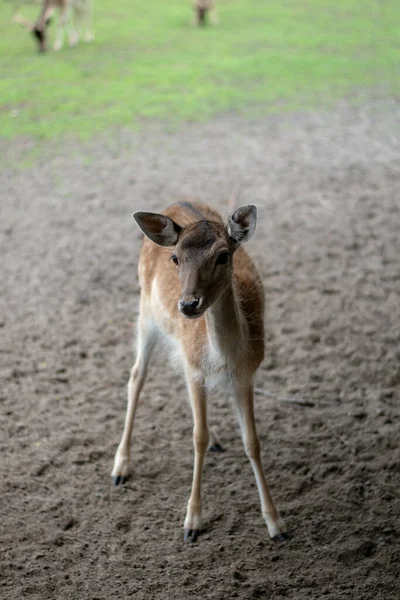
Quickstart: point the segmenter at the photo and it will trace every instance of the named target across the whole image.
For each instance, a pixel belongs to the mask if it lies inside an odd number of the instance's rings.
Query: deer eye
[[[175,265],[178,265],[179,262],[177,257],[174,253],[171,257],[171,259]]]
[[[229,253],[228,252],[224,252],[220,254],[219,255],[216,261],[216,263],[217,265],[222,264],[227,264],[228,262]]]

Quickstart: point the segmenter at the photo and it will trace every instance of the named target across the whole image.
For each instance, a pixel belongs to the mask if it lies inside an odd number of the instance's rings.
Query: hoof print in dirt
[[[119,486],[117,485],[122,485],[127,481],[127,477],[123,476],[112,476],[112,480],[114,485]]]
[[[274,542],[279,543],[286,542],[289,538],[290,540],[290,535],[286,532],[282,533],[280,533],[275,535],[272,539]]]
[[[186,542],[190,541],[194,544],[197,540],[200,533],[200,530],[198,529],[185,529],[184,534],[184,541]]]
[[[211,452],[217,453],[221,453],[225,452],[225,448],[218,443],[216,443],[214,444],[207,449]]]

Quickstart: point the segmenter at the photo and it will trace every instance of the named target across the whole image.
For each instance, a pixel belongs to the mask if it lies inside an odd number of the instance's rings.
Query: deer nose
[[[194,298],[190,300],[189,301],[181,299],[179,302],[179,310],[183,315],[188,316],[192,316],[196,315],[196,310],[199,306],[201,303],[201,298]]]
[[[180,308],[184,310],[189,310],[191,311],[197,308],[200,302],[200,299],[198,298],[195,299],[190,301],[189,302],[181,300],[180,303]]]

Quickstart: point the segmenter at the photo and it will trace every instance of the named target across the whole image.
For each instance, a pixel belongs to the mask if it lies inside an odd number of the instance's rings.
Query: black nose
[[[200,302],[200,299],[194,299],[194,300],[187,302],[181,300],[180,303],[180,309],[184,312],[190,313],[194,311],[198,306]]]

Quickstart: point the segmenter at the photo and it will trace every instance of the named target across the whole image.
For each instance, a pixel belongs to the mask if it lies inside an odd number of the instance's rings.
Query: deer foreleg
[[[207,400],[204,387],[201,382],[189,377],[188,380],[189,393],[192,407],[194,423],[193,433],[194,453],[194,467],[191,494],[188,503],[186,517],[184,523],[185,540],[190,539],[194,543],[197,539],[202,525],[201,492],[201,486],[204,458],[209,442],[209,434],[207,422]]]
[[[135,415],[141,391],[146,378],[149,360],[155,343],[155,333],[153,328],[150,323],[143,319],[139,319],[139,325],[137,357],[135,364],[132,368],[128,384],[128,403],[127,410],[122,438],[116,453],[112,473],[113,481],[115,485],[123,484],[128,476],[130,463],[130,455],[131,439]]]
[[[265,521],[271,538],[277,541],[282,541],[287,538],[286,527],[275,506],[268,487],[261,462],[260,446],[255,424],[254,411],[253,386],[252,381],[240,383],[236,385],[235,394],[235,400],[245,451],[250,461],[255,477],[260,497],[262,514]]]

